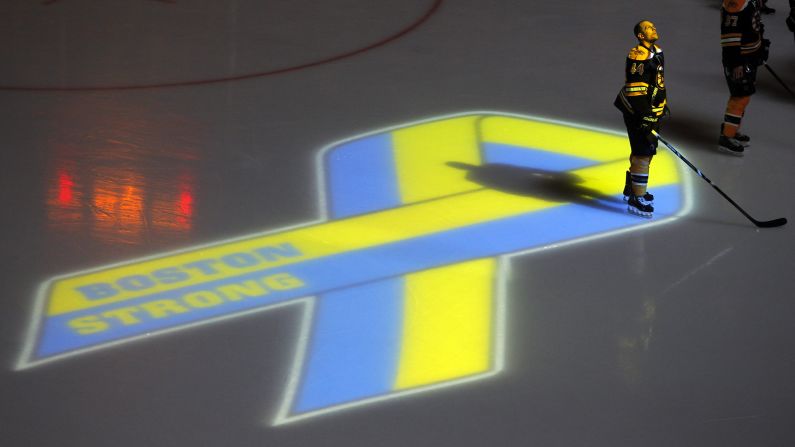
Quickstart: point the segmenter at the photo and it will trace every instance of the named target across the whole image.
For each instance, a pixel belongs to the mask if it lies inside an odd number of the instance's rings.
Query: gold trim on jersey
[[[660,116],[664,114],[664,110],[667,104],[667,99],[664,99],[659,105],[658,107],[652,107],[651,110],[656,116]]]
[[[740,46],[741,44],[742,33],[728,33],[721,35],[721,46],[725,47],[732,46]]]
[[[628,96],[641,96],[647,94],[649,85],[644,82],[634,82],[630,83],[626,83],[625,88],[624,86],[623,92]]]
[[[749,44],[743,45],[741,45],[741,54],[748,54],[752,53],[756,51],[761,47],[762,43],[761,38],[759,38],[754,42]]]

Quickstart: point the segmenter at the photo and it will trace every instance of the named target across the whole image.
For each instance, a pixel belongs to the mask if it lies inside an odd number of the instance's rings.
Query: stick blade
[[[765,228],[769,228],[782,226],[787,223],[787,218],[779,218],[774,220],[766,221],[754,221],[757,227]]]

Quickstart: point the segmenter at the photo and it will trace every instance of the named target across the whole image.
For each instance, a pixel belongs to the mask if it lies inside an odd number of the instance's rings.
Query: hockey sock
[[[648,181],[648,174],[642,174],[632,173],[631,178],[632,178],[631,183],[632,191],[633,195],[640,197],[646,193]]]
[[[739,130],[746,107],[750,101],[750,96],[745,96],[743,97],[731,97],[728,102],[722,128],[722,134],[727,137],[734,138]]]
[[[642,196],[646,193],[647,189],[650,161],[651,163],[652,156],[640,156],[632,155],[630,158],[630,178],[632,194],[636,196]]]

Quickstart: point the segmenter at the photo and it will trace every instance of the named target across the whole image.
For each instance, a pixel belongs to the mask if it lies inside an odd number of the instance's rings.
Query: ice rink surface
[[[443,0],[362,1],[192,0],[8,0],[0,3],[0,103],[3,293],[0,302],[0,443],[4,446],[507,446],[714,447],[795,445],[795,248],[792,226],[759,230],[677,159],[681,205],[648,221],[627,215],[611,195],[623,185],[623,167],[612,178],[566,175],[608,153],[597,143],[624,133],[621,115],[613,106],[636,21],[650,19],[657,25],[666,59],[666,83],[672,115],[661,133],[756,219],[794,218],[795,100],[763,69],[742,126],[753,142],[742,159],[717,152],[716,141],[728,94],[721,70],[717,0],[578,2]],[[172,285],[310,255],[309,246],[320,253],[292,271],[299,283],[261,278],[261,294],[285,299],[269,307],[231,308],[233,295],[196,288],[179,296]],[[501,156],[510,123],[555,125],[556,139],[577,145],[578,157],[542,159],[561,169],[515,170]],[[501,162],[494,171],[439,154],[436,166],[462,175],[449,183],[479,190],[453,191],[437,204],[436,175],[411,162],[460,147],[448,143],[453,136]],[[786,1],[768,0],[778,14],[762,16],[773,44],[769,64],[791,86],[795,86],[795,42],[784,24]],[[507,207],[523,208],[534,200],[576,203],[538,226],[522,220],[494,228]],[[381,149],[406,159],[392,183],[383,180],[393,165],[370,156]],[[466,314],[488,326],[478,340],[454,321]],[[420,125],[474,116],[461,130]],[[491,317],[478,320],[478,307],[464,307],[458,295],[483,303]],[[259,251],[221,250],[240,241],[257,240]],[[295,247],[277,238],[315,230]],[[650,190],[661,177],[664,146],[658,164],[652,163]],[[592,184],[616,186],[607,196],[588,192]],[[347,302],[325,323],[326,303]],[[393,293],[398,307],[370,305]],[[605,214],[610,222],[597,230],[590,217]],[[415,250],[411,231],[430,235]],[[158,305],[141,294],[157,291]]]

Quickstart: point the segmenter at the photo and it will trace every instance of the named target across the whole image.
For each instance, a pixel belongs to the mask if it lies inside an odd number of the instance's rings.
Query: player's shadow
[[[497,163],[480,165],[471,165],[459,162],[447,162],[448,166],[467,171],[466,178],[487,188],[511,194],[533,197],[551,202],[568,203],[574,203],[605,211],[625,213],[624,203],[621,198],[604,194],[597,190],[581,185],[584,181],[581,177],[571,173],[529,168]]]

